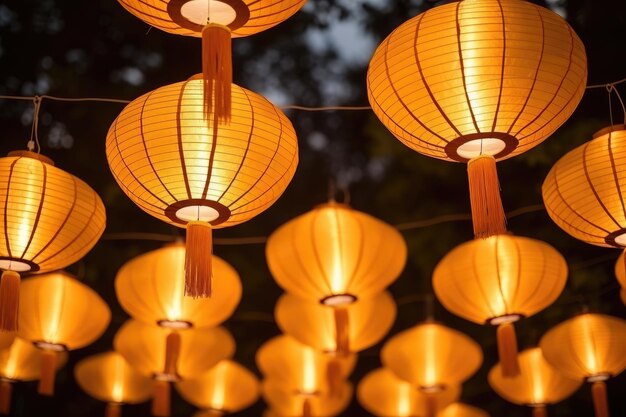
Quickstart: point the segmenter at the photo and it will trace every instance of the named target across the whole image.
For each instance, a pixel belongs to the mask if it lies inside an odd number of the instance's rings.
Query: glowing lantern
[[[592,384],[592,391],[596,417],[605,417],[609,415],[605,381],[621,373],[626,367],[626,321],[615,317],[598,314],[587,314],[580,315],[561,323],[548,331],[542,338],[540,342],[540,347],[546,360],[561,373],[568,377],[587,381]]]
[[[320,392],[310,393],[307,394],[287,389],[282,385],[267,379],[262,385],[263,397],[270,407],[278,414],[283,417],[331,417],[340,414],[350,403],[353,389],[351,384],[345,381],[341,383],[341,388],[334,394]]]
[[[131,102],[116,119],[109,130],[106,143],[107,158],[113,175],[122,189],[140,208],[158,219],[179,227],[187,227],[186,278],[185,294],[195,297],[205,297],[210,295],[211,262],[212,228],[228,227],[247,221],[267,209],[278,199],[294,175],[298,160],[297,139],[291,123],[279,109],[262,96],[232,84],[233,111],[231,124],[218,129],[212,118],[205,120],[202,108],[202,81],[197,79],[190,80],[162,87]]]
[[[0,241],[0,270],[4,271],[0,284],[0,331],[17,331],[20,273],[48,272],[63,268],[79,260],[93,247],[104,231],[106,221],[105,208],[97,193],[81,180],[54,166],[53,161],[42,155],[27,151],[15,151],[0,160],[0,218],[4,219]]]
[[[179,392],[184,399],[194,405],[205,410],[209,415],[218,416],[236,413],[252,405],[258,400],[260,393],[260,385],[255,375],[241,365],[229,360],[223,360],[216,365],[208,372],[196,379],[181,381],[176,386]]]
[[[217,291],[212,298],[193,299],[184,296],[185,245],[181,243],[174,243],[135,258],[125,264],[118,273],[115,282],[115,287],[118,300],[125,311],[135,319],[145,322],[171,328],[184,328],[191,327],[200,328],[218,325],[232,315],[241,298],[242,287],[238,274],[229,264],[220,258],[213,256],[213,274],[215,278],[214,285]]]
[[[388,333],[394,322],[396,315],[396,306],[390,293],[384,292],[372,298],[358,301],[344,308],[335,308],[300,298],[290,294],[286,294],[281,297],[276,305],[275,316],[278,325],[283,332],[293,337],[300,342],[324,352],[331,352],[342,354],[361,351],[377,343]]]
[[[122,404],[134,404],[147,401],[152,395],[152,381],[134,370],[130,366],[121,355],[115,352],[107,352],[83,359],[74,367],[74,372],[77,383],[90,396],[107,403],[105,417],[120,417]]]
[[[517,343],[513,323],[521,318],[530,316],[546,308],[556,300],[564,288],[567,277],[567,262],[552,246],[538,240],[508,235],[499,235],[488,238],[467,242],[455,248],[442,259],[435,269],[433,277],[433,287],[438,299],[452,313],[479,324],[498,325],[498,347],[503,375],[510,377],[519,375],[519,365],[517,361]]]
[[[170,416],[170,383],[200,377],[222,360],[230,358],[235,350],[235,343],[229,332],[222,328],[172,330],[154,325],[149,325],[133,320],[129,320],[118,331],[114,339],[114,347],[138,372],[155,380],[155,389],[152,410],[154,416]]]
[[[93,290],[65,272],[56,272],[26,279],[23,283],[20,298],[19,331],[18,336],[31,342],[41,350],[41,376],[38,389],[39,393],[45,395],[53,395],[55,371],[61,352],[82,348],[96,341],[104,332],[108,326],[111,318],[111,312],[105,301]]]
[[[485,411],[476,407],[471,406],[461,403],[456,403],[448,406],[441,412],[437,414],[437,417],[489,417],[489,414]]]
[[[546,406],[560,402],[570,396],[582,385],[582,381],[567,378],[546,362],[540,348],[531,348],[520,353],[519,360],[521,371],[519,375],[513,378],[504,376],[502,365],[495,365],[489,373],[488,379],[491,386],[498,395],[515,404],[533,407],[533,417],[547,417]]]
[[[357,397],[361,405],[368,411],[376,416],[383,417],[393,416],[398,417],[427,416],[433,416],[460,398],[460,386],[454,386],[449,389],[433,394],[424,393],[414,386],[400,379],[388,369],[381,368],[368,373],[361,381],[357,389]]]
[[[515,156],[532,148],[550,136],[573,112],[582,97],[586,85],[587,65],[584,46],[567,22],[554,12],[528,2],[516,0],[465,0],[434,7],[404,23],[388,36],[374,53],[367,75],[368,97],[375,114],[396,138],[415,151],[434,158],[468,163],[471,205],[475,236],[484,237],[505,232],[505,217],[499,195],[496,161]]]
[[[331,202],[319,206],[288,222],[275,231],[268,239],[266,250],[267,261],[274,278],[281,287],[292,294],[317,301],[329,306],[343,307],[361,298],[371,297],[382,291],[400,275],[406,262],[407,250],[404,240],[399,232],[389,225],[367,214],[354,210],[347,205]]]
[[[258,351],[256,355],[257,365],[265,377],[287,389],[299,392],[305,395],[319,392],[324,393],[337,394],[345,379],[351,374],[356,362],[356,354],[338,356],[330,354],[325,354],[300,343],[288,336],[278,336],[265,343]]]
[[[623,252],[619,257],[616,263],[615,268],[615,273],[618,280],[621,286],[621,291],[620,293],[622,301],[626,306],[626,260]]]
[[[433,394],[458,386],[478,370],[482,362],[483,356],[479,345],[464,334],[435,322],[428,321],[400,333],[391,338],[384,346],[381,352],[381,360],[383,364],[400,378],[412,384],[424,393]]]
[[[38,379],[40,375],[42,351],[29,342],[16,337],[10,346],[0,350],[0,414],[10,414],[11,399],[12,393],[12,383],[19,381],[30,381]],[[67,362],[67,352],[61,352],[58,356],[55,371],[62,367]]]

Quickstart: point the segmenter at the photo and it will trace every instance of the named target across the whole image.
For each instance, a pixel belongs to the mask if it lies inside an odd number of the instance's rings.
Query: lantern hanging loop
[[[626,106],[621,96],[614,83],[608,83],[605,87],[608,94],[610,123],[610,127],[614,125],[613,118],[613,113],[612,104],[611,93],[614,92],[621,106],[623,115],[623,122],[626,126]]]
[[[39,115],[42,101],[42,97],[36,94],[33,98],[33,103],[34,107],[33,114],[30,139],[27,143],[27,148],[30,152],[34,152],[36,145],[36,152],[40,154],[41,148],[38,136]]]

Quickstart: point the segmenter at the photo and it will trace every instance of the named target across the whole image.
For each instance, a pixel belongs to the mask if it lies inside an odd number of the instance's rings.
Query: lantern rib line
[[[474,248],[474,256],[472,256],[472,264],[474,271],[474,276],[481,277],[480,271],[478,267],[478,260],[476,254],[477,250],[478,249]],[[479,280],[477,284],[481,294],[483,300],[489,300],[490,298],[485,291],[482,280]],[[498,314],[494,310],[492,305],[489,303],[485,303],[490,312],[491,316],[495,317]],[[496,266],[497,269],[497,263]],[[497,235],[496,238],[497,240]]]
[[[182,99],[187,85],[190,80],[186,80],[183,84],[178,97],[177,109],[176,118],[176,126],[178,142],[178,147],[181,167],[184,181],[188,198],[191,199],[192,195],[188,178],[186,167],[183,145],[182,141],[183,139],[181,119],[182,110]]]
[[[327,274],[323,266],[317,245],[315,243],[319,240],[315,238],[315,224],[320,215],[318,210],[313,216],[310,222],[310,230],[309,234],[312,238],[312,247],[316,265],[324,278],[328,293],[335,294],[335,293],[332,287],[331,278]],[[297,253],[300,251],[295,251],[293,252]]]
[[[504,13],[501,2],[498,0],[498,4],[501,16],[502,24],[502,35],[503,39],[502,50],[501,73],[500,80],[500,85],[497,104],[496,109],[494,115],[494,119],[492,127],[492,131],[495,132],[497,125],[498,115],[500,108],[504,86],[505,61],[506,57],[506,32],[505,28],[506,26]]]
[[[517,274],[516,285],[511,297],[510,298],[510,302],[507,313],[511,314],[522,313],[519,311],[514,310],[519,310],[522,305],[516,302],[518,296],[524,270],[522,270],[523,264],[522,260],[524,256],[520,247],[519,240],[513,239],[513,244],[515,245],[517,265]],[[542,259],[541,265],[543,270],[545,267],[545,254],[540,250],[540,255]],[[543,272],[540,276],[544,277]]]
[[[295,258],[300,266],[300,271],[304,271],[306,279],[312,284],[313,288],[317,288],[320,293],[325,293],[329,289],[322,286],[317,283],[315,279],[310,275],[309,271],[306,267],[300,256],[300,251],[294,251]],[[296,237],[295,230],[293,230],[290,236],[293,246],[296,247]],[[289,271],[289,267],[283,270],[290,275]]]
[[[461,73],[461,78],[463,82],[463,88],[467,102],[468,108],[474,125],[476,129],[477,133],[482,133],[477,123],[467,89],[464,58],[463,57],[463,52],[461,40],[461,28],[459,18],[459,13],[462,2],[457,2],[455,9],[455,19],[457,31],[457,41],[459,56],[459,62]]]
[[[8,207],[9,197],[10,193],[8,191],[6,194],[4,206],[4,230],[3,228],[8,255],[11,259],[13,257],[8,233],[7,234],[8,226],[8,211],[9,213]],[[9,174],[7,181],[7,191],[11,189],[11,183],[14,171],[14,167],[20,158],[18,158],[14,161],[13,161],[10,167]]]
[[[497,277],[498,284],[497,287],[502,303],[504,306],[504,310],[505,314],[511,313],[505,294],[503,290],[501,277],[500,272],[499,244],[500,246],[501,242],[498,236],[495,237],[494,254],[494,258]]]
[[[45,199],[47,186],[47,177],[48,173],[47,171],[46,164],[42,162],[39,162],[43,172],[42,183],[42,187],[40,195],[40,200],[38,206],[37,212],[33,223],[31,229],[29,239],[20,257],[23,259],[31,245],[39,223]]]
[[[613,139],[612,136],[612,131],[609,135],[607,143],[609,158],[610,158],[611,168],[616,187],[619,195],[619,199],[622,210],[623,215],[624,213],[624,218],[626,218],[626,209],[625,205],[622,191],[617,173],[617,168],[615,162],[612,146]]]
[[[588,184],[596,199],[598,203],[602,208],[606,215],[614,222],[617,227],[621,229],[622,227],[612,214],[607,208],[597,191],[591,179],[588,168],[587,159],[587,154],[588,146],[590,142],[588,142],[583,146],[582,159],[583,171]]]

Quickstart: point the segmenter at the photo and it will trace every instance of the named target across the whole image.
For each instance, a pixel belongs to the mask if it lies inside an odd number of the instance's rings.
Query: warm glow
[[[333,394],[327,393],[322,393],[312,396],[303,396],[295,392],[282,384],[270,379],[266,379],[262,385],[262,389],[263,397],[268,406],[280,416],[302,416],[303,403],[305,400],[309,402],[314,416],[334,416],[338,415],[346,409],[350,403],[352,398],[352,385],[348,382],[343,382],[338,392]]]
[[[39,379],[40,375],[40,364],[41,350],[37,348],[30,342],[17,337],[9,347],[0,350],[0,377],[6,379],[17,381],[30,381]],[[65,365],[68,356],[66,352],[59,352],[57,355],[57,361],[56,365],[58,369]]]

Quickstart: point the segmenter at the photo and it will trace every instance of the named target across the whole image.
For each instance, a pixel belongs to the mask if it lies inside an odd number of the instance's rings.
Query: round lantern
[[[503,398],[515,404],[533,407],[533,417],[547,417],[547,405],[558,403],[570,396],[582,385],[582,381],[567,378],[546,362],[540,348],[532,348],[521,352],[519,356],[520,374],[514,378],[505,377],[502,366],[498,364],[491,369],[488,378],[490,386]]]
[[[407,252],[405,241],[399,232],[391,226],[367,214],[354,210],[347,205],[330,202],[319,206],[288,222],[275,231],[268,239],[266,253],[268,264],[274,278],[283,289],[300,297],[318,301],[329,306],[340,307],[345,306],[361,298],[371,297],[382,291],[400,275],[406,262]]]
[[[367,75],[368,97],[375,114],[396,138],[415,151],[434,158],[467,163],[474,230],[477,238],[505,232],[505,217],[499,194],[495,161],[512,157],[533,148],[551,135],[573,112],[583,95],[586,83],[587,65],[584,46],[567,22],[554,12],[529,2],[517,0],[465,0],[434,7],[402,24],[385,39],[373,55]]]
[[[176,386],[178,391],[186,401],[204,410],[210,416],[221,416],[227,414],[236,413],[252,405],[258,400],[260,393],[260,385],[255,375],[244,367],[230,360],[223,360],[213,367],[210,371],[195,379],[181,381]]]
[[[49,272],[63,268],[79,260],[95,245],[105,229],[106,218],[104,205],[94,190],[78,178],[54,166],[53,161],[42,155],[27,151],[15,151],[0,160],[0,218],[4,219],[0,244],[0,270],[4,271],[0,283],[0,331],[17,331],[20,273]]]
[[[487,412],[479,408],[471,406],[461,403],[455,403],[450,405],[437,415],[439,417],[490,417]]]
[[[19,337],[28,340],[41,350],[41,377],[38,390],[42,395],[53,395],[55,371],[60,353],[66,351],[82,348],[96,341],[107,330],[111,317],[111,312],[105,301],[93,290],[65,272],[54,272],[24,280],[20,296],[21,307],[19,317]]]
[[[210,296],[211,260],[212,228],[228,227],[247,221],[267,209],[278,199],[294,175],[298,160],[298,147],[295,132],[289,120],[279,109],[262,96],[232,84],[233,110],[231,124],[218,129],[212,118],[206,119],[202,109],[202,81],[197,79],[190,80],[162,87],[144,95],[130,103],[115,120],[109,131],[106,142],[107,159],[114,177],[122,189],[140,208],[158,219],[179,227],[187,227],[186,278],[185,294],[195,297]]]
[[[12,384],[19,381],[31,381],[40,378],[41,361],[42,351],[34,346],[32,343],[16,337],[10,346],[0,350],[0,414],[10,414],[12,391]],[[61,352],[57,358],[55,371],[62,367],[67,361],[67,352]]]
[[[236,97],[231,97],[230,85],[232,80],[231,38],[248,36],[264,31],[286,20],[298,11],[307,0],[118,0],[125,9],[149,25],[173,34],[198,37],[202,37],[203,55],[202,64],[206,98],[206,110],[209,115],[213,114],[227,123],[231,117],[231,99],[234,114]]]
[[[424,393],[414,386],[400,379],[389,370],[382,367],[367,374],[360,382],[357,389],[357,397],[360,404],[369,412],[379,417],[390,417],[433,416],[460,398],[461,390],[459,386],[454,386],[447,390],[432,394]]]
[[[623,252],[618,258],[615,267],[615,272],[618,282],[620,283],[621,289],[620,295],[621,295],[622,302],[626,305],[626,260]]]
[[[347,408],[351,401],[353,388],[351,384],[347,382],[341,382],[341,388],[335,394],[319,392],[311,393],[307,394],[287,389],[285,387],[270,380],[266,380],[262,385],[263,398],[271,408],[275,412],[282,417],[332,417],[337,415]]]
[[[626,162],[626,128],[623,124],[602,129],[594,135],[592,140],[572,150],[557,161],[548,174],[542,186],[543,200],[548,214],[559,227],[572,236],[587,243],[600,246],[626,248],[626,214],[624,210],[624,200],[621,190],[626,184],[626,169],[622,168]]]
[[[234,354],[235,348],[235,342],[229,332],[222,328],[193,329],[177,330],[147,324],[134,320],[128,320],[118,331],[114,339],[114,347],[134,369],[146,376],[151,377],[155,380],[152,410],[154,416],[170,416],[170,383],[202,376],[222,360],[230,358]]]
[[[555,368],[566,376],[574,379],[585,380],[592,384],[592,391],[596,417],[605,417],[609,415],[605,381],[621,373],[626,367],[626,321],[615,317],[605,315],[588,313],[580,315],[561,323],[548,331],[542,338],[540,342],[540,347],[546,360]]]
[[[256,363],[262,374],[267,378],[290,390],[300,392],[306,395],[318,392],[336,394],[343,386],[343,382],[351,373],[356,363],[356,354],[342,355],[325,354],[301,343],[290,337],[284,335],[273,338],[260,347],[256,355]]]
[[[503,374],[508,377],[519,375],[519,365],[517,359],[517,344],[513,323],[521,318],[530,316],[544,309],[554,302],[565,287],[567,276],[567,262],[552,246],[534,239],[507,235],[497,235],[489,238],[470,241],[455,248],[442,259],[435,269],[433,276],[433,287],[439,301],[452,313],[479,324],[498,325],[498,348]]]
[[[117,275],[115,282],[116,295],[121,306],[129,315],[138,320],[168,328],[211,327],[219,324],[232,315],[241,298],[242,288],[240,279],[233,267],[219,257],[212,256],[215,293],[213,297],[195,299],[184,296],[185,245],[181,243],[173,243],[135,258],[123,265]]]
[[[483,356],[479,345],[470,338],[464,334],[435,322],[428,321],[400,333],[391,338],[384,346],[381,352],[381,360],[384,366],[391,370],[400,378],[410,383],[425,393],[437,393],[457,386],[470,377],[478,370],[482,362]]]
[[[119,353],[110,351],[105,353],[94,355],[82,360],[75,365],[74,374],[78,385],[90,396],[107,403],[105,417],[120,417],[122,404],[135,404],[147,401],[152,395],[152,381],[134,370]]]
[[[361,300],[344,308],[334,308],[313,301],[305,300],[290,294],[286,294],[281,297],[276,305],[275,314],[277,323],[281,330],[299,341],[320,351],[342,354],[361,351],[377,343],[388,333],[394,322],[396,315],[396,306],[390,294],[384,291],[373,298]]]

